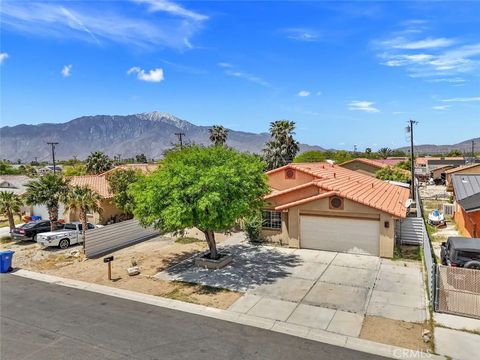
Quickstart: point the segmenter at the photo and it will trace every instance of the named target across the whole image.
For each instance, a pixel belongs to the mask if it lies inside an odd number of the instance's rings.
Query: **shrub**
[[[245,218],[244,226],[244,230],[249,241],[259,241],[261,236],[262,222],[261,214],[258,213],[246,219]]]

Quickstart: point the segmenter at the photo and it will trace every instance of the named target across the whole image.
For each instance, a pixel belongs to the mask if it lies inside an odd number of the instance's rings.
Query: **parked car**
[[[65,249],[74,244],[81,243],[82,241],[82,224],[79,222],[74,222],[70,223],[66,223],[62,229],[51,232],[47,232],[38,234],[36,242],[46,247],[54,246],[63,249]],[[97,227],[91,223],[87,223],[87,231],[91,229],[95,229]]]
[[[461,267],[480,270],[480,238],[453,237],[449,237],[447,241],[442,243],[441,248],[441,258],[442,264],[454,267]]]
[[[51,228],[51,224],[49,220],[40,220],[36,221],[32,221],[25,224],[19,226],[14,229],[11,234],[13,240],[30,240],[37,241],[37,234],[42,233],[49,232]],[[64,226],[60,222],[57,226],[61,228]]]

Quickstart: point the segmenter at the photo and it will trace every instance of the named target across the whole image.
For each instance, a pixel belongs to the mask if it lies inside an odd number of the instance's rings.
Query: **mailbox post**
[[[107,263],[108,265],[108,279],[111,280],[112,280],[111,271],[111,263],[114,259],[114,257],[112,256],[108,256],[110,257],[106,257],[103,259],[104,263]]]

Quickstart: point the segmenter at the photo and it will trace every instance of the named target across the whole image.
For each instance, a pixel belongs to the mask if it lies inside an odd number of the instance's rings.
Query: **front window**
[[[263,228],[272,229],[281,229],[281,212],[275,211],[266,210],[262,211],[262,219],[263,221],[262,226]]]
[[[77,230],[76,226],[74,225],[76,224],[65,224],[64,229],[65,230]]]

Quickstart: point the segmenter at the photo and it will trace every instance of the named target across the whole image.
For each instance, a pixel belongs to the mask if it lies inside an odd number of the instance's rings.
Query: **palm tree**
[[[112,160],[108,156],[102,152],[93,152],[86,158],[86,172],[89,174],[98,174],[103,173],[111,169],[113,166]]]
[[[225,145],[228,136],[229,130],[222,126],[218,125],[214,125],[209,129],[210,135],[209,140],[216,146],[221,146]]]
[[[95,212],[99,213],[101,210],[99,203],[103,198],[96,192],[88,187],[84,186],[73,186],[65,195],[62,200],[65,204],[65,210],[69,210],[74,212],[78,212],[80,220],[82,224],[82,238],[83,248],[85,251],[85,232],[87,228],[87,214],[90,213]]]
[[[384,148],[380,148],[377,152],[379,156],[383,159],[386,159],[392,152],[392,150],[391,149],[387,147],[382,147]]]
[[[270,131],[272,139],[267,144],[267,146],[264,150],[264,158],[268,165],[268,169],[272,169],[280,167],[292,162],[299,150],[298,142],[293,138],[295,126],[295,122],[286,120],[281,120],[270,123]]]
[[[53,231],[57,229],[57,225],[60,199],[68,192],[69,181],[61,175],[50,173],[48,173],[30,182],[26,186],[27,190],[25,196],[26,203],[29,205],[40,205],[44,204],[47,207],[51,224],[51,230]]]
[[[9,225],[11,233],[15,227],[14,214],[18,214],[20,213],[23,202],[20,196],[15,194],[12,192],[4,191],[0,191],[0,213],[8,218]]]

